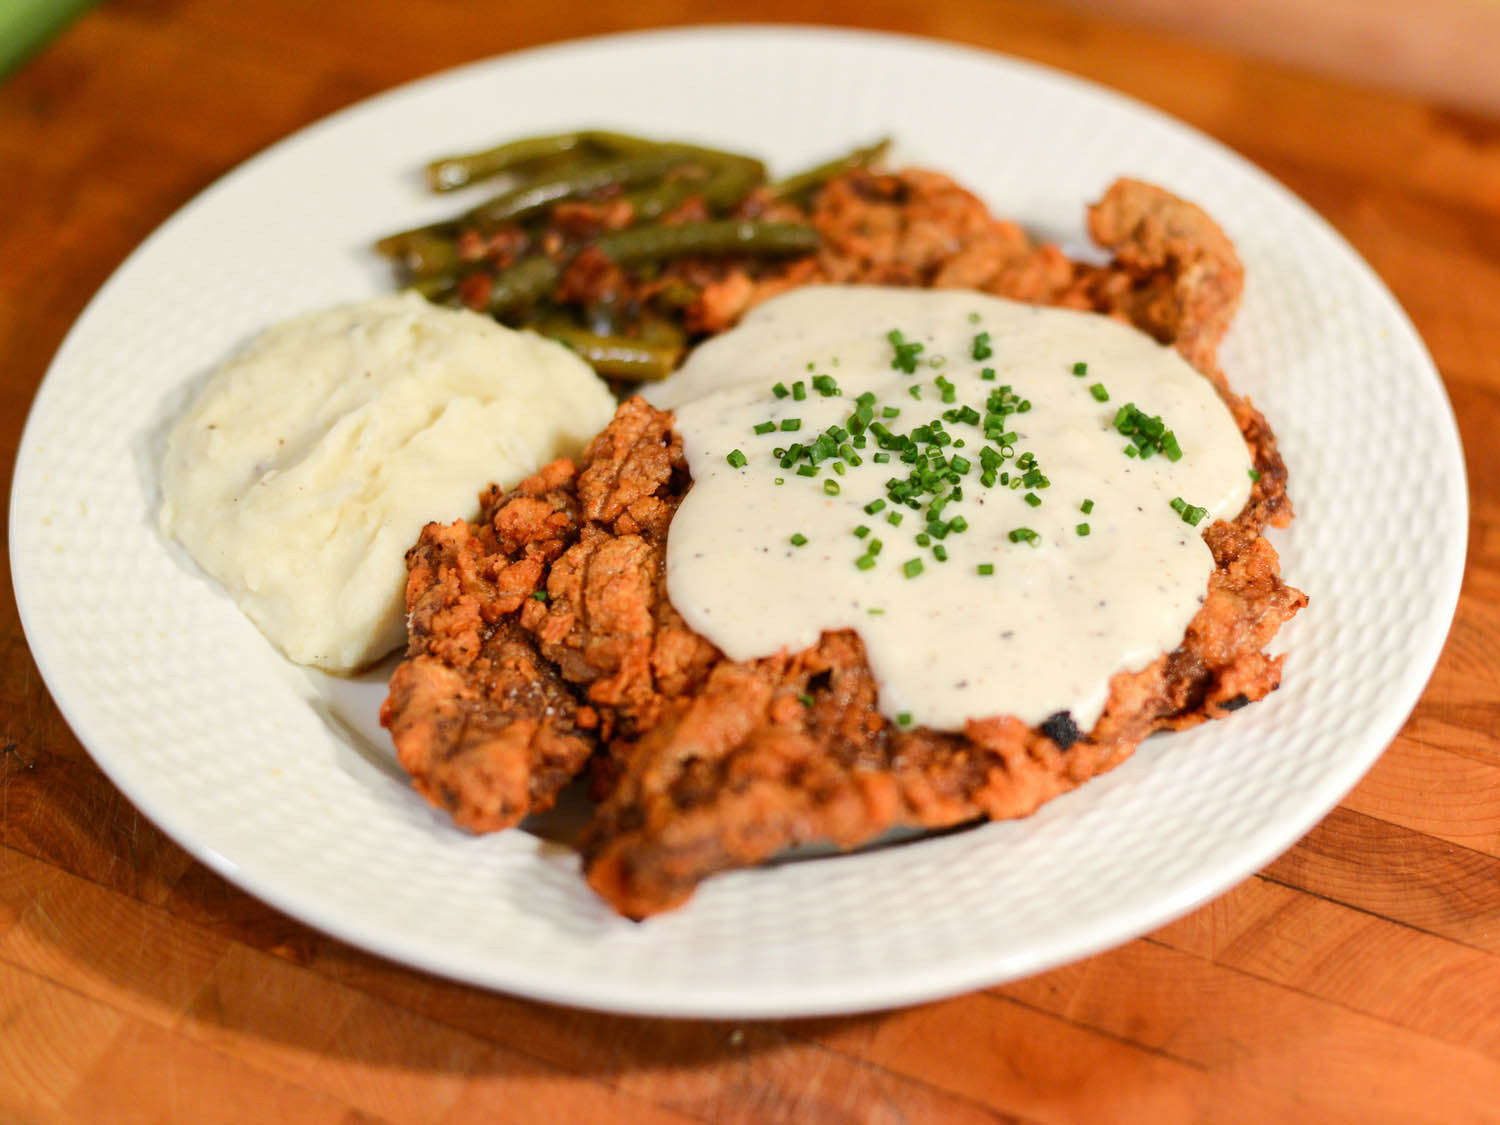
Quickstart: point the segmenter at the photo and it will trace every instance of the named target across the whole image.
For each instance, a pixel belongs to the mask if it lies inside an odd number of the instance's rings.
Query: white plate
[[[33,654],[73,729],[115,783],[166,832],[221,874],[289,914],[370,951],[471,983],[577,1005],[642,1013],[749,1016],[848,1011],[912,1002],[1038,971],[1130,939],[1223,891],[1289,846],[1349,790],[1398,730],[1433,668],[1456,603],[1466,540],[1466,493],[1456,428],[1436,371],[1399,307],[1359,258],[1306,207],[1239,157],[1161,114],[1071,77],[980,51],[882,35],[817,30],[715,28],[602,38],[486,61],[380,96],[300,132],[224,178],[158,230],[103,288],[69,335],[37,395],[17,464],[9,530],[17,598]],[[190,385],[248,334],[290,313],[388,289],[386,270],[365,248],[376,235],[449,212],[454,203],[425,198],[415,171],[430,155],[585,122],[750,149],[781,173],[888,132],[903,160],[952,171],[1002,213],[1081,252],[1083,207],[1120,173],[1148,178],[1205,205],[1240,247],[1249,277],[1244,308],[1221,354],[1232,381],[1264,410],[1281,438],[1299,518],[1277,541],[1288,580],[1311,594],[1311,606],[1284,631],[1285,689],[1226,721],[1151,741],[1125,766],[1026,819],[850,856],[811,860],[711,879],[686,908],[638,926],[612,915],[584,886],[571,851],[522,831],[474,839],[455,830],[407,789],[375,720],[380,683],[341,684],[282,662],[221,592],[154,533],[156,440]]]

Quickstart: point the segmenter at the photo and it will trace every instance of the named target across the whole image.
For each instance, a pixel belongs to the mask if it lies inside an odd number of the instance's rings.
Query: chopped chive
[[[1042,502],[1041,498],[1032,492],[1027,492],[1023,497],[1024,501],[1029,505],[1033,507],[1039,506]]]
[[[907,712],[901,712],[896,717],[896,722],[901,726],[909,726],[913,722],[913,718],[911,714]]]
[[[1081,377],[1087,375],[1088,366],[1086,362],[1080,361],[1074,364],[1072,368],[1073,375]]]
[[[882,407],[881,413],[883,418],[891,419],[899,416],[901,412],[900,408],[888,405]]]
[[[995,369],[988,367],[981,369],[980,377],[984,380],[991,381],[997,378]]]
[[[943,544],[939,544],[933,547],[933,556],[939,561],[947,561],[948,556],[946,548]]]
[[[1014,543],[1025,542],[1035,544],[1039,538],[1038,534],[1032,529],[1025,527],[1019,527],[1008,533],[1009,540]]]
[[[772,389],[773,394],[779,399],[787,397],[791,393],[783,382],[777,382]]]
[[[871,607],[867,609],[867,614],[874,616],[883,615],[885,612],[884,608],[880,607]]]
[[[1109,395],[1107,390],[1102,383],[1095,383],[1090,386],[1090,391],[1094,399],[1100,403],[1109,401]]]
[[[853,531],[854,535],[859,538],[865,538],[870,532],[870,528],[866,525],[860,524]]]
[[[1133,402],[1128,402],[1115,413],[1114,426],[1121,434],[1131,438],[1137,452],[1131,455],[1146,459],[1156,452],[1161,452],[1172,461],[1181,460],[1182,452],[1174,433],[1168,429],[1160,416],[1152,416],[1139,409]]]
[[[1094,507],[1094,501],[1091,499],[1085,499],[1080,506],[1080,511],[1084,514],[1090,514]]]
[[[892,345],[894,353],[891,364],[892,368],[910,374],[915,373],[919,355],[924,349],[924,345],[919,342],[907,342],[900,330],[892,329],[887,335],[887,339]]]
[[[783,432],[795,432],[800,430],[802,422],[800,418],[788,418],[781,420],[778,428]]]
[[[921,558],[914,558],[905,562],[902,568],[904,576],[908,578],[913,578],[921,574],[924,568]]]
[[[769,420],[756,424],[753,429],[755,433],[759,435],[767,434],[776,430],[776,422]]]
[[[976,573],[983,576],[993,575],[995,569],[993,564],[989,563],[981,563],[976,568]]]
[[[1075,531],[1078,536],[1085,537],[1090,534],[1090,526],[1086,521],[1075,525]]]
[[[1262,478],[1260,473],[1256,468],[1251,468],[1247,471],[1252,482],[1257,482]]]
[[[1183,521],[1193,526],[1197,526],[1208,513],[1206,508],[1201,507],[1190,504],[1180,497],[1174,497],[1169,505],[1177,512]]]
[[[726,461],[731,467],[740,468],[744,467],[747,463],[747,457],[740,449],[733,449],[726,457]]]
[[[837,475],[842,476],[846,474],[846,468],[843,462],[837,461],[832,463],[832,469]]]
[[[815,701],[813,695],[806,693],[799,693],[797,697],[798,699],[804,706],[809,707],[813,706]]]
[[[808,540],[806,536],[799,532],[794,534],[789,538],[789,542],[794,546],[800,547],[806,544]]]
[[[792,396],[795,401],[802,401],[806,399],[807,395],[805,382],[798,380],[793,383],[792,390]]]
[[[882,499],[877,499],[864,506],[864,511],[868,514],[875,515],[886,507],[886,501]]]
[[[797,475],[805,477],[813,477],[817,475],[817,469],[811,465],[804,464],[797,468]]]
[[[774,478],[774,484],[778,486],[784,485],[785,481],[785,478],[777,476],[779,477]]]
[[[973,359],[980,360],[990,357],[993,353],[991,345],[989,332],[980,332],[973,338],[971,353]]]
[[[840,486],[838,482],[831,478],[825,478],[823,482],[823,489],[826,495],[835,496],[840,494]]]
[[[896,511],[892,511],[887,514],[886,519],[888,523],[894,526],[899,526],[904,518],[902,513]]]
[[[889,453],[884,452],[880,452],[873,455],[874,462],[879,463],[889,463],[890,459]]]
[[[913,384],[907,388],[909,395],[915,399],[921,400],[921,388],[919,384]]]
[[[539,589],[532,594],[531,597],[536,600],[544,603],[548,601],[548,595],[547,591]]]
[[[876,560],[872,555],[862,555],[855,559],[855,564],[856,568],[862,571],[868,570],[872,568],[876,565]]]

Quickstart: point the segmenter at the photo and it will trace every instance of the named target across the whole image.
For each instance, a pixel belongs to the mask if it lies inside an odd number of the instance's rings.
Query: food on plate
[[[449,219],[389,235],[377,243],[403,282],[440,303],[488,312],[507,325],[531,328],[568,344],[604,375],[627,380],[659,379],[675,368],[690,343],[723,326],[723,316],[704,292],[726,274],[745,279],[778,274],[778,261],[810,254],[820,242],[803,205],[829,180],[878,160],[887,147],[883,140],[772,184],[763,163],[744,154],[595,130],[526,138],[481,152],[436,160],[428,168],[429,186],[441,192],[489,179],[502,191]]]
[[[161,466],[160,528],[180,541],[202,568],[226,587],[247,615],[292,660],[336,672],[351,672],[398,648],[404,640],[404,554],[424,524],[436,514],[464,518],[476,512],[475,493],[487,480],[511,485],[557,457],[575,453],[607,422],[616,403],[601,380],[566,347],[468,312],[436,308],[415,295],[395,294],[306,314],[266,330],[217,369],[169,433]]]
[[[580,843],[587,882],[620,913],[639,919],[681,905],[704,878],[815,840],[853,848],[896,826],[936,827],[1021,815],[1126,759],[1145,736],[1224,716],[1279,687],[1282,660],[1263,649],[1307,598],[1281,581],[1277,556],[1261,531],[1291,520],[1285,469],[1265,419],[1227,386],[1214,355],[1238,302],[1243,273],[1230,243],[1201,209],[1140,181],[1118,180],[1089,211],[1089,231],[1113,256],[1104,266],[1075,262],[1000,219],[948,177],[918,169],[886,174],[857,166],[821,183],[798,205],[818,234],[818,250],[771,265],[725,258],[682,264],[694,280],[692,330],[736,333],[705,345],[684,373],[650,394],[674,413],[630,397],[577,460],[559,460],[511,490],[489,489],[478,520],[428,524],[408,558],[409,643],[381,713],[417,789],[467,829],[492,832],[551,805],[561,788],[588,765],[598,805]],[[1169,592],[1171,632],[1152,632],[1081,684],[987,684],[970,708],[936,704],[888,670],[902,644],[878,642],[864,618],[900,617],[911,630],[927,629],[929,616],[892,598],[922,599],[951,572],[969,566],[968,586],[1012,582],[1067,590],[1069,568],[1101,545],[1149,534],[1190,563]],[[733,503],[734,484],[767,475],[785,502],[717,538],[795,564],[826,550],[846,565],[847,583],[787,607],[789,576],[753,560],[719,564],[722,586],[750,622],[811,615],[820,601],[846,601],[787,635],[756,635],[742,646],[708,620],[721,609],[711,570],[683,595],[676,521],[704,482],[710,517]],[[1167,358],[1126,374],[1149,340],[1118,341],[1112,323],[1081,329],[1075,342],[1018,358],[1028,312],[978,294],[1111,316],[1174,348],[1215,395],[1193,395]],[[777,342],[782,314],[821,320],[819,301],[848,299],[869,311],[865,327],[800,347]],[[888,287],[849,292],[847,285],[968,290],[927,329]],[[729,406],[752,423],[730,450],[701,416]],[[1022,659],[1072,666],[1071,624]],[[977,608],[971,619],[909,640],[912,651],[993,619]],[[1108,456],[1067,452],[1087,439],[1108,441]],[[799,286],[837,286],[772,303]],[[888,468],[871,490],[864,462]],[[1078,408],[1086,420],[1080,434],[1066,420]]]
[[[689,627],[736,661],[811,648],[825,631],[858,631],[877,685],[881,713],[895,723],[959,731],[980,707],[1037,725],[1062,712],[1088,730],[1104,708],[1111,676],[1175,647],[1201,603],[1215,563],[1197,525],[1239,513],[1250,493],[1250,455],[1224,402],[1179,354],[1133,328],[1097,314],[1024,304],[962,290],[820,285],[794,289],[755,307],[736,328],[701,345],[680,373],[647,393],[654,405],[670,409],[692,482],[673,519],[665,556],[667,591]],[[1161,450],[1126,437],[1142,414],[1162,418]]]

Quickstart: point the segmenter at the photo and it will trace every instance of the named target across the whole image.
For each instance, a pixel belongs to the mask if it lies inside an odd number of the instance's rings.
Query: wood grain
[[[915,1008],[851,1018],[762,1022],[668,1021],[596,1015],[478,991],[389,964],[311,931],[234,889],[155,830],[97,770],[58,714],[24,645],[4,555],[0,565],[0,1121],[522,1121],[1482,1121],[1500,1119],[1500,563],[1500,120],[1255,59],[1090,12],[1028,0],[826,3],[642,0],[546,5],[267,0],[116,0],[93,11],[0,88],[0,461],[8,474],[31,395],[70,322],[127,252],[196,191],[283,134],[372,92],[462,61],[571,36],[666,24],[743,19],[845,23],[934,35],[990,47],[1075,71],[1174,113],[1257,161],[1330,220],[1378,270],[1411,315],[1443,372],[1467,451],[1472,501],[1468,570],[1451,637],[1421,701],[1381,761],[1335,811],[1287,854],[1219,899],[1135,943],[1037,977]]]
[[[1198,40],[1230,44],[1245,53],[1376,86],[1403,90],[1431,100],[1493,114],[1500,113],[1500,72],[1492,64],[1493,51],[1500,38],[1500,7],[1486,0],[1434,0],[1421,4],[1398,0],[1251,0],[1230,5],[1178,0],[1064,0],[1073,7],[1138,21]]]

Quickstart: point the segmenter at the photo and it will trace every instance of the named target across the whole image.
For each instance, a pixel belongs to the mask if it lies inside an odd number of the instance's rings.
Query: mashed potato
[[[475,517],[478,491],[492,480],[507,488],[555,457],[574,454],[609,421],[616,403],[588,365],[559,344],[503,327],[475,313],[435,308],[414,295],[388,296],[305,315],[269,329],[217,370],[168,437],[162,468],[161,529],[182,543],[202,568],[223,584],[264,634],[292,660],[334,671],[354,671],[403,643],[404,555],[427,521]]]

